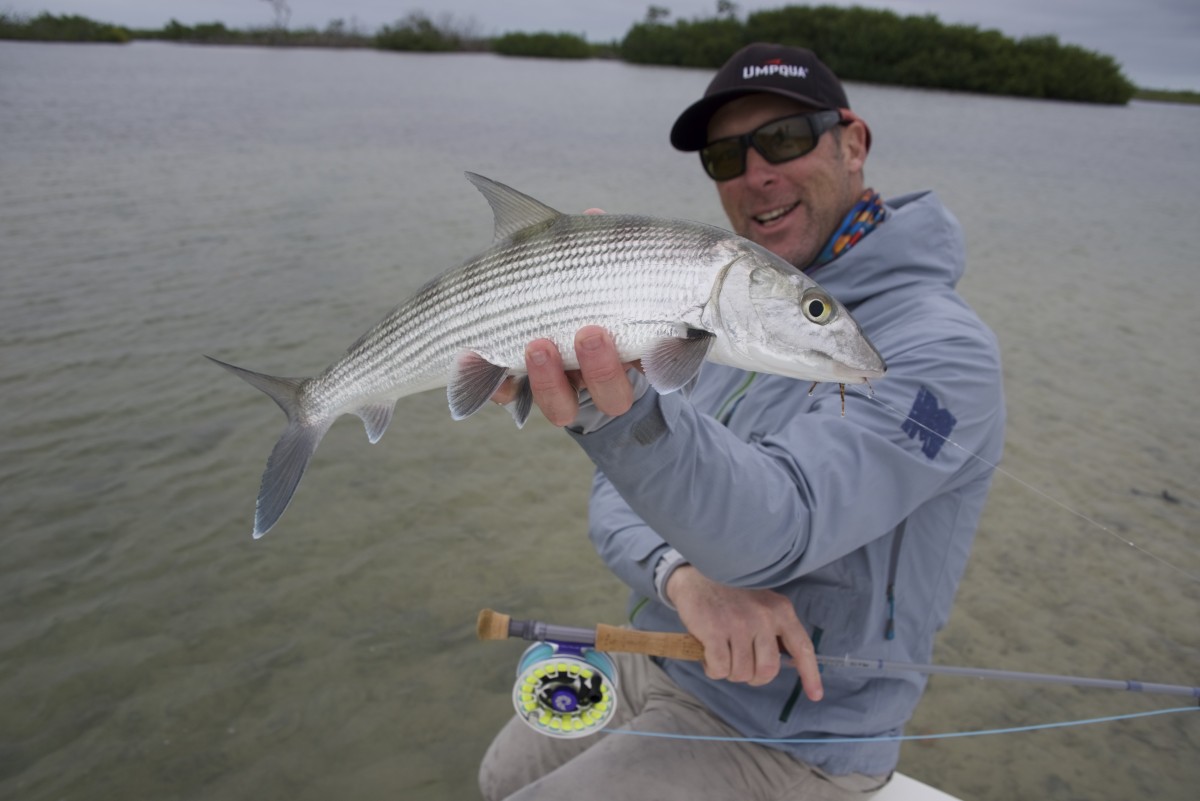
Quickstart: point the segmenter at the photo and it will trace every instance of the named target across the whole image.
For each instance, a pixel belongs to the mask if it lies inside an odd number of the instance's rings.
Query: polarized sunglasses
[[[822,134],[836,125],[849,123],[837,109],[796,115],[771,121],[748,133],[711,142],[699,151],[705,172],[715,181],[727,181],[742,175],[746,169],[746,154],[751,146],[769,163],[778,164],[803,156],[815,149]]]

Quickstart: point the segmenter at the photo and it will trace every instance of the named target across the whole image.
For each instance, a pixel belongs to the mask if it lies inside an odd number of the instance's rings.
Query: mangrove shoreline
[[[133,29],[76,15],[39,14],[35,18],[0,12],[0,39],[34,41],[127,43],[138,39],[192,44],[292,47],[369,48],[410,52],[494,52],[502,55],[564,59],[613,58],[633,63],[715,69],[737,49],[755,40],[809,46],[846,81],[1124,106],[1130,99],[1200,104],[1200,92],[1138,88],[1125,77],[1114,58],[1060,42],[1053,35],[1013,39],[995,30],[981,30],[975,26],[942,24],[935,16],[902,16],[887,10],[825,6],[788,6],[737,18],[734,3],[719,3],[716,17],[667,23],[668,9],[651,5],[644,20],[633,24],[622,40],[597,44],[571,33],[515,32],[489,38],[479,35],[474,24],[443,15],[436,21],[418,10],[371,34],[342,19],[332,19],[324,29],[290,29],[281,19],[273,26],[241,30],[229,28],[219,21],[188,26],[172,19],[160,29]]]

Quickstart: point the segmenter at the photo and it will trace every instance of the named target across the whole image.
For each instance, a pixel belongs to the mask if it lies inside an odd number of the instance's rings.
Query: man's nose
[[[749,147],[746,154],[746,168],[745,175],[746,179],[757,184],[765,184],[771,182],[777,175],[777,167],[769,162],[754,148]]]

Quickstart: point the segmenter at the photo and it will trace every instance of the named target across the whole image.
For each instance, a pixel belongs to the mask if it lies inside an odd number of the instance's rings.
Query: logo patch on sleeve
[[[949,410],[939,406],[938,398],[926,387],[921,387],[916,397],[908,418],[902,424],[902,430],[911,438],[919,437],[922,444],[922,453],[931,460],[935,458],[958,421]]]

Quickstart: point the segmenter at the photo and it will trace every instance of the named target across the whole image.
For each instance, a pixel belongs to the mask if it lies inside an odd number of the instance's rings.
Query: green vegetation
[[[126,43],[133,38],[129,30],[119,26],[95,21],[76,15],[57,16],[46,13],[30,18],[14,14],[0,12],[0,39],[40,41]]]
[[[229,29],[221,22],[203,23],[192,26],[184,25],[173,19],[160,30],[139,30],[133,32],[134,38],[160,40],[198,44],[327,47],[368,47],[373,45],[371,37],[347,29],[344,20],[338,19],[331,21],[323,31],[312,28],[291,30],[277,27],[243,30]]]
[[[582,37],[567,33],[538,32],[533,34],[521,33],[508,33],[492,41],[492,50],[497,53],[509,56],[523,56],[562,59],[588,59],[594,56],[593,47]]]
[[[1135,93],[1134,98],[1139,100],[1200,105],[1200,92],[1183,90],[1149,89],[1140,89]]]
[[[752,40],[747,40],[744,26],[738,20],[725,18],[693,21],[679,20],[673,27],[656,21],[636,24],[630,29],[621,44],[619,52],[623,59],[634,63],[713,68],[719,67],[730,55]],[[780,41],[776,38],[768,38],[763,41]]]
[[[1199,92],[1136,89],[1111,57],[1061,43],[1052,35],[1014,40],[997,31],[962,25],[945,25],[933,16],[902,16],[890,11],[858,7],[790,6],[750,14],[744,22],[738,19],[734,1],[717,0],[714,18],[668,21],[670,9],[651,4],[643,21],[632,25],[622,41],[597,45],[571,33],[507,33],[492,40],[479,35],[473,22],[461,23],[444,13],[435,21],[419,10],[371,34],[348,28],[342,19],[331,20],[324,30],[287,28],[291,13],[286,0],[269,0],[275,15],[273,26],[247,30],[230,29],[218,22],[187,26],[173,19],[160,30],[134,30],[75,16],[56,16],[46,13],[32,18],[0,12],[0,39],[124,42],[134,39],[154,39],[189,43],[324,47],[373,47],[387,50],[439,52],[490,50],[505,55],[568,59],[615,56],[634,63],[715,69],[739,48],[753,41],[770,41],[811,47],[844,80],[1063,100],[1123,104],[1133,98],[1171,102],[1200,103]]]
[[[374,38],[374,45],[381,49],[403,51],[432,52],[445,52],[486,49],[485,45],[468,30],[454,24],[451,17],[445,17],[440,24],[435,24],[428,16],[421,12],[413,12],[392,26],[384,26]]]
[[[754,41],[770,41],[812,48],[843,80],[1053,99],[1125,104],[1136,91],[1112,58],[1071,45],[1060,45],[1054,36],[1032,37],[1015,41],[994,30],[981,31],[975,26],[941,24],[934,16],[900,16],[890,11],[861,8],[790,6],[751,14],[744,24],[731,16],[666,25],[652,13],[629,31],[621,47],[622,58],[638,63],[717,67],[737,48]]]

